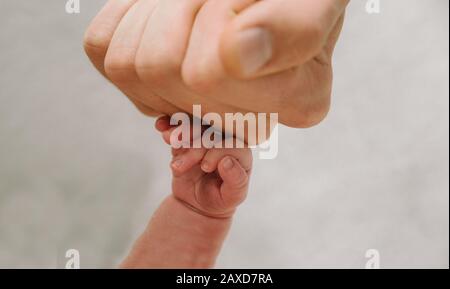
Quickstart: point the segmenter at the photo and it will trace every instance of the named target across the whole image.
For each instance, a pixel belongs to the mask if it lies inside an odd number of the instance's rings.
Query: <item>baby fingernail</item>
[[[201,169],[205,172],[209,172],[210,170],[210,165],[206,162],[202,162],[201,167]]]
[[[223,167],[225,170],[229,170],[233,168],[234,164],[230,157],[228,157],[224,159],[222,163]]]
[[[183,164],[183,160],[181,159],[176,159],[178,160],[174,160],[172,163],[172,167],[176,169],[179,169]]]

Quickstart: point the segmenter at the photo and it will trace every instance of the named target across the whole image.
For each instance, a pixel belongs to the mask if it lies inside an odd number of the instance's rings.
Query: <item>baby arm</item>
[[[252,164],[252,157],[250,149],[183,149],[172,149],[173,158],[171,166],[173,176],[172,185],[172,194],[166,198],[154,214],[144,232],[136,242],[129,255],[122,264],[121,268],[208,268],[213,267],[231,225],[233,215],[237,207],[246,197]]]

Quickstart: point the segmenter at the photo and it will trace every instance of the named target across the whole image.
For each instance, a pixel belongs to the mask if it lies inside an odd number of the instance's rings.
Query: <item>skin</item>
[[[203,113],[214,112],[218,113],[277,112],[281,123],[292,127],[303,128],[315,125],[324,119],[330,107],[332,80],[332,55],[342,27],[347,0],[172,0],[109,0],[92,22],[86,32],[84,42],[85,51],[96,68],[131,100],[141,112],[149,116],[172,115],[177,112],[192,112],[192,104],[201,104]],[[173,194],[164,201],[122,265],[123,268],[147,267],[152,268],[205,268],[213,265],[231,224],[231,218],[238,204],[245,198],[251,166],[251,155],[248,149],[232,150],[181,149],[173,151]],[[265,44],[251,45],[251,57],[243,57],[242,34],[251,28],[264,33]],[[165,121],[158,121],[157,126],[167,142],[170,128]],[[254,53],[264,51],[265,62],[255,66]],[[226,161],[231,161],[233,170],[226,170]],[[249,70],[248,59],[253,59]]]
[[[209,268],[213,267],[232,222],[232,217],[237,207],[246,197],[252,165],[252,155],[250,149],[172,149],[173,158],[171,165],[173,175],[172,186],[172,194],[164,200],[153,216],[146,229],[133,247],[129,255],[121,265],[121,268]],[[163,133],[169,128],[167,119],[160,119],[155,126]]]
[[[95,67],[130,99],[142,113],[150,116],[169,115],[180,111],[192,113],[192,104],[202,104],[202,112],[230,113],[241,112],[278,112],[280,123],[293,127],[301,128],[313,126],[324,119],[329,110],[332,81],[332,53],[342,27],[347,0],[189,0],[109,0],[92,22],[87,30],[84,41],[85,50]],[[270,48],[262,50],[257,45],[251,48],[251,57],[242,57],[242,32],[254,28],[264,32]],[[245,64],[248,59],[253,59],[256,51],[265,51],[266,61],[262,66],[249,70]]]

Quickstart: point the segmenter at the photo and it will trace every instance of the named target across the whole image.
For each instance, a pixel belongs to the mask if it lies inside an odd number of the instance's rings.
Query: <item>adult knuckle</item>
[[[201,60],[194,62],[187,65],[183,66],[182,73],[182,77],[184,84],[192,90],[198,93],[208,93],[213,91],[217,88],[218,80],[214,77],[214,73],[210,69],[211,65],[205,62],[202,63]]]
[[[135,66],[133,54],[120,49],[111,49],[108,53],[105,59],[105,73],[112,81],[117,82],[128,81],[135,78]]]
[[[138,75],[141,80],[154,85],[164,86],[169,84],[178,69],[180,65],[167,53],[151,53],[151,54],[139,52],[138,53],[135,59],[136,59],[136,70]]]
[[[106,29],[102,29],[102,25],[95,25],[95,26],[91,24],[86,31],[83,38],[83,45],[85,50],[88,55],[91,55],[100,53],[104,53],[107,51],[110,41],[111,36],[107,33]]]

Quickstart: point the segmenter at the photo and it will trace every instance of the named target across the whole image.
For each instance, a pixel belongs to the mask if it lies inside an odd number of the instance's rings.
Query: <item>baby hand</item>
[[[205,216],[217,218],[227,218],[232,216],[239,204],[243,202],[247,194],[252,165],[252,154],[250,148],[214,148],[210,149],[202,148],[181,148],[179,149],[172,149],[172,154],[173,158],[170,165],[173,173],[172,188],[173,196],[178,200],[191,209]],[[173,128],[169,126],[167,118],[160,118],[156,124],[156,128],[166,136]]]

